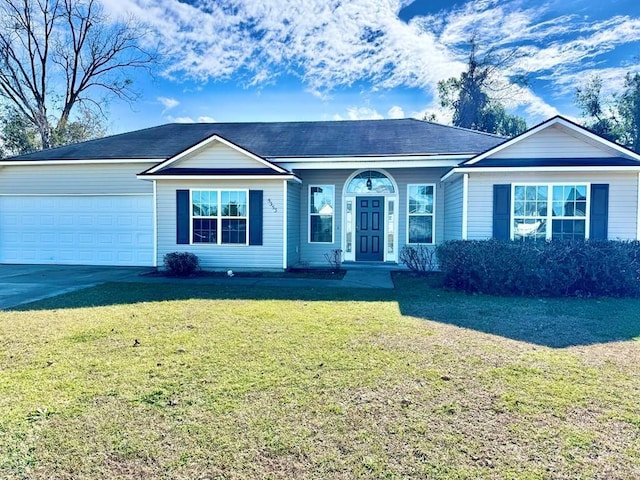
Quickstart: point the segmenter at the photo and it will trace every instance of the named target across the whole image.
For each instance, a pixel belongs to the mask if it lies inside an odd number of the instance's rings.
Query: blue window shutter
[[[511,209],[511,184],[495,184],[493,190],[493,238],[500,240],[510,240]]]
[[[189,190],[176,190],[176,210],[177,214],[176,218],[177,236],[176,244],[189,244],[190,220],[190,199]]]
[[[609,184],[591,184],[590,227],[590,231],[589,238],[593,240],[607,240],[608,236],[608,208],[609,188]]]
[[[263,190],[249,190],[249,245],[263,245]]]

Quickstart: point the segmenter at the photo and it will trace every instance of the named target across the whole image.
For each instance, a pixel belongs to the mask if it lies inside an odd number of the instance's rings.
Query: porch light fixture
[[[366,182],[366,186],[369,191],[373,190],[372,189],[372,182],[371,178],[368,178]]]

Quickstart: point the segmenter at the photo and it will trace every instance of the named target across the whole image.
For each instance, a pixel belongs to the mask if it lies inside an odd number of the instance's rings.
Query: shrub
[[[456,241],[446,242],[437,247],[437,256],[445,285],[458,290],[499,295],[566,296],[635,296],[640,294],[640,242],[604,241],[585,241],[517,242],[488,240],[484,241]]]
[[[420,274],[435,270],[437,265],[435,249],[422,245],[406,245],[400,250],[399,260],[411,270]]]
[[[195,254],[188,252],[174,252],[165,254],[163,261],[166,268],[171,275],[180,276],[182,277],[191,275],[198,269],[199,263],[199,259]]]
[[[339,270],[342,264],[343,252],[341,249],[333,249],[323,255],[326,259],[330,266],[334,270]]]

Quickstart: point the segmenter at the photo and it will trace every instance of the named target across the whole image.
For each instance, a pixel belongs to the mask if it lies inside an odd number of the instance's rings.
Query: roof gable
[[[144,174],[160,174],[164,171],[170,170],[175,174],[181,170],[188,171],[221,170],[226,169],[236,171],[255,171],[259,169],[282,174],[288,172],[284,169],[253,153],[217,135],[214,135],[147,170]]]
[[[543,163],[548,159],[585,159],[587,163],[592,163],[588,159],[599,159],[601,164],[615,163],[615,158],[633,162],[640,161],[640,155],[622,146],[607,140],[580,126],[562,117],[557,116],[465,162],[461,166],[468,167],[472,166],[499,165],[503,159],[506,164],[513,164],[522,159],[538,159]],[[531,163],[529,160],[522,163]]]

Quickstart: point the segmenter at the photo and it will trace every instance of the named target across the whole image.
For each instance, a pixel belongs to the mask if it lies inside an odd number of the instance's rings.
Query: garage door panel
[[[46,263],[112,265],[153,265],[153,201],[151,196],[84,196],[80,197],[66,196],[32,196],[28,197],[9,196],[0,198],[0,263]]]
[[[91,226],[93,223],[94,217],[89,215],[79,215],[77,218],[77,225],[80,226]]]
[[[58,238],[59,244],[65,246],[73,246],[74,244],[74,235],[71,233],[60,233],[59,237]]]
[[[53,233],[41,233],[38,240],[40,244],[51,245],[57,244],[56,239],[56,235]]]
[[[118,217],[117,218],[118,225],[123,226],[132,226],[135,224],[133,216],[127,215],[123,215]]]

